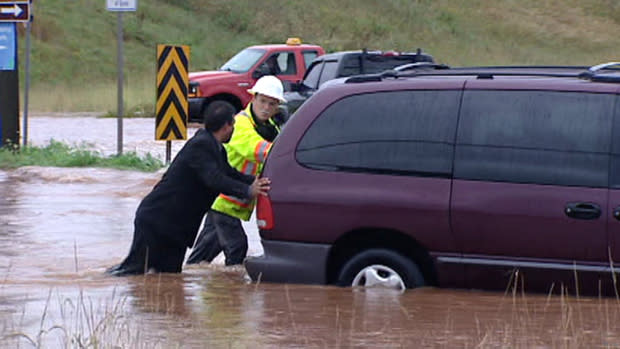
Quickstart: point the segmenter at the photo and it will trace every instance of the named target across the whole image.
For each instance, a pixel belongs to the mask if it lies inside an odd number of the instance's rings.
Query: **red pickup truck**
[[[201,121],[207,106],[214,101],[222,101],[231,104],[237,110],[244,108],[251,99],[251,95],[246,91],[253,86],[257,79],[264,75],[275,75],[282,80],[284,84],[291,83],[297,83],[303,79],[306,69],[315,57],[325,54],[323,48],[317,45],[302,44],[298,38],[289,38],[285,44],[279,44],[257,45],[248,47],[238,53],[229,60],[217,71],[189,72],[189,121]]]

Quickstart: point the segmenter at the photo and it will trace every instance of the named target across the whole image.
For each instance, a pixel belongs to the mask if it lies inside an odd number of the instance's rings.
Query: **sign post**
[[[137,0],[106,0],[107,10],[111,12],[117,12],[117,67],[118,71],[117,84],[117,155],[122,155],[123,147],[123,76],[123,66],[124,62],[123,53],[123,28],[122,13],[124,12],[137,10]]]
[[[31,16],[30,11],[30,0],[0,0],[0,92],[0,134],[0,147],[10,143],[18,147],[20,135],[19,128],[19,82],[17,52],[17,39],[16,22],[28,22]]]
[[[31,31],[31,21],[26,22],[26,32],[25,67],[25,78],[24,95],[23,118],[23,126],[22,133],[23,146],[26,147],[27,146],[28,132],[28,121],[29,99],[30,75],[30,55],[31,47],[30,43]]]

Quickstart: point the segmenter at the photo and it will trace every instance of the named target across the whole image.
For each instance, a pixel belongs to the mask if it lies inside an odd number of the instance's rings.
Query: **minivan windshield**
[[[226,71],[231,71],[237,73],[243,73],[248,71],[259,59],[265,55],[266,50],[253,48],[248,48],[241,51],[234,56],[223,65],[219,70]]]

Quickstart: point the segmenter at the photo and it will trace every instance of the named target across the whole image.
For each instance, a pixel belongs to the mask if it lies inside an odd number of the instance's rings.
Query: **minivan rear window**
[[[444,90],[440,91],[396,91],[354,95],[341,99],[330,106],[315,120],[301,140],[296,151],[296,157],[299,163],[307,167],[324,170],[423,176],[451,177],[455,133],[460,91]]]
[[[454,178],[511,182],[596,187],[608,187],[609,156],[614,102],[614,95],[572,92],[544,91],[476,91],[464,91],[455,158]]]

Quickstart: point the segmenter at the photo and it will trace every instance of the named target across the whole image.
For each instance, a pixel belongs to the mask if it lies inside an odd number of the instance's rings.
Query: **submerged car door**
[[[470,287],[504,288],[517,285],[527,290],[546,292],[553,288],[572,291],[576,288],[575,275],[583,287],[598,287],[597,281],[589,280],[607,261],[606,217],[608,213],[608,170],[614,95],[565,91],[529,90],[508,84],[500,89],[489,89],[494,82],[475,81],[468,84],[464,93],[457,135],[451,213],[452,228],[463,249],[463,256],[442,261],[465,264]]]

